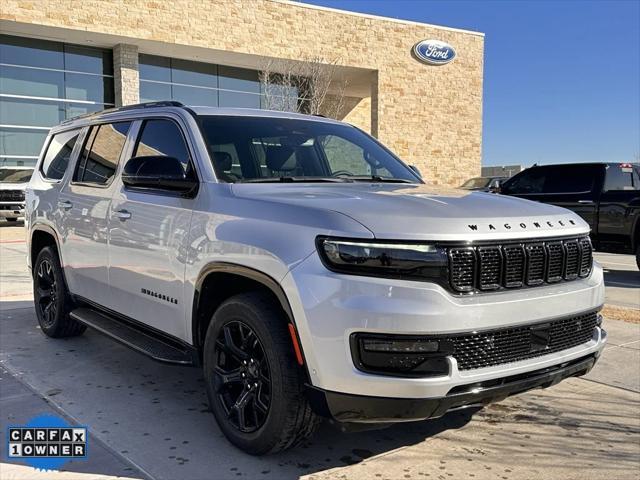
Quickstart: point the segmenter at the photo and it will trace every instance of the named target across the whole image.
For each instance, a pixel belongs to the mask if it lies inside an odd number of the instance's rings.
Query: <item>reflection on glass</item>
[[[0,69],[0,93],[17,95],[56,98],[64,98],[64,73],[56,71],[37,70],[14,67],[2,66]]]
[[[7,125],[17,125],[30,126],[51,127],[61,122],[65,117],[64,103],[36,100],[12,98],[0,98],[0,124]]]
[[[73,100],[93,101],[99,103],[114,103],[114,96],[113,79],[108,77],[69,73],[65,73],[65,84],[66,98]]]
[[[171,99],[176,100],[188,105],[209,106],[218,106],[218,91],[213,89],[200,88],[194,87],[188,87],[177,85],[172,85],[172,94]]]
[[[113,75],[113,61],[112,52],[108,50],[72,45],[64,45],[64,62],[66,70],[81,72],[93,73],[101,75]]]
[[[88,154],[83,164],[82,182],[102,184],[106,184],[113,177],[126,137],[130,123],[128,122],[121,122],[117,124],[104,124],[99,126]]]
[[[64,69],[62,43],[60,43],[21,37],[17,37],[5,35],[0,35],[0,63],[19,65],[25,65],[46,68]]]
[[[12,128],[0,127],[0,155],[16,155],[35,156],[39,155],[41,149],[48,132],[41,130],[34,130],[19,128]]]
[[[69,162],[70,157],[79,134],[79,129],[58,134],[53,137],[47,149],[42,166],[42,172],[44,176],[50,179],[58,180],[63,177]]]

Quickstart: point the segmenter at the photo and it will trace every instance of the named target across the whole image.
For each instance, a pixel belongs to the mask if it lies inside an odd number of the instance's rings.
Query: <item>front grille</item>
[[[593,338],[594,330],[598,323],[598,316],[596,311],[589,313],[546,323],[533,325],[488,331],[476,334],[445,337],[438,337],[441,343],[448,340],[453,346],[452,356],[456,358],[459,370],[468,370],[504,364],[533,358],[564,350],[586,343]],[[539,340],[533,340],[535,335]]]
[[[579,277],[585,277],[590,274],[593,261],[592,256],[592,247],[588,236],[558,240],[514,243],[491,245],[484,245],[473,247],[452,247],[448,248],[449,264],[449,281],[452,288],[459,292],[489,291],[507,288],[520,288],[573,280]]]
[[[0,201],[24,201],[25,197],[24,191],[20,190],[0,190]]]

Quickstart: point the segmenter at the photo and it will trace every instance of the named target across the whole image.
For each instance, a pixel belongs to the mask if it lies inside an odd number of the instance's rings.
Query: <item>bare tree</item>
[[[322,115],[332,118],[339,118],[345,107],[345,96],[347,84],[346,78],[340,74],[339,67],[336,60],[328,61],[319,57],[314,57],[300,61],[282,59],[271,59],[262,66],[259,79],[262,87],[263,99],[263,106],[268,109]]]

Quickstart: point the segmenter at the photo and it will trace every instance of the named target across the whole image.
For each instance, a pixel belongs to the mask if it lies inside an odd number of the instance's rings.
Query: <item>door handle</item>
[[[592,204],[595,203],[591,200],[578,200],[578,203],[583,204]]]
[[[57,204],[58,208],[65,209],[63,210],[68,210],[72,208],[73,206],[73,204],[69,201],[58,201]]]
[[[119,219],[119,220],[124,221],[131,218],[131,213],[126,210],[119,210],[114,213],[114,216]]]

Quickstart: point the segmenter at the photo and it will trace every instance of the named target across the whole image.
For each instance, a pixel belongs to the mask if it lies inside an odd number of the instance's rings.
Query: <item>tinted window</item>
[[[419,182],[411,170],[406,167],[368,135],[353,127],[336,123],[278,118],[209,116],[202,119],[203,132],[212,156],[217,175],[227,181],[255,180],[284,177],[355,177],[375,175],[383,177]],[[237,177],[230,180],[223,174],[230,172]],[[215,152],[227,152],[227,155],[215,155]]]
[[[634,169],[632,165],[609,165],[607,167],[604,191],[636,190],[640,190],[640,186],[638,180],[638,169]]]
[[[63,177],[66,170],[74,147],[80,132],[79,130],[73,130],[64,132],[54,135],[47,149],[41,169],[44,176],[49,179],[59,180]]]
[[[591,192],[602,168],[598,165],[555,165],[544,167],[533,167],[518,174],[508,181],[503,188],[503,192],[509,194],[555,194]]]
[[[106,185],[112,178],[115,173],[121,152],[130,126],[130,122],[118,122],[120,123],[106,124],[92,127],[90,134],[84,148],[82,159],[74,177],[76,181],[101,185]]]
[[[141,156],[168,156],[176,158],[183,164],[186,173],[189,169],[189,154],[182,134],[177,124],[170,120],[159,119],[145,121],[133,155],[134,157]]]
[[[23,169],[7,168],[0,168],[0,183],[24,183],[29,182],[33,172],[33,169],[27,168]]]

